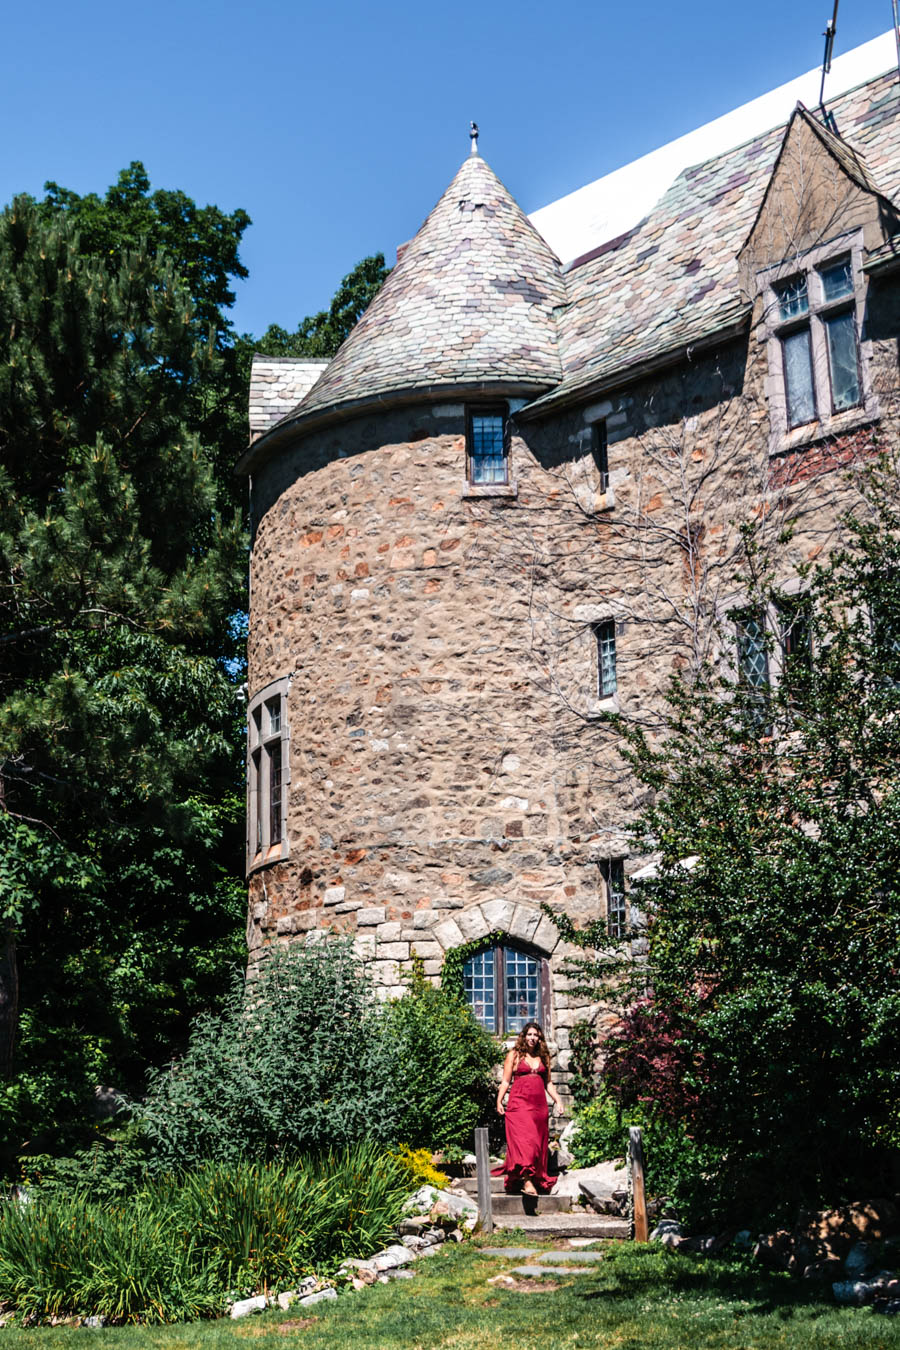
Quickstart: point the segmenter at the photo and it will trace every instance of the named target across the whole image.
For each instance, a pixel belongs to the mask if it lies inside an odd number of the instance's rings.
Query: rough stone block
[[[283,915],[278,918],[276,926],[276,931],[278,935],[290,934],[293,930],[293,916],[289,915]]]
[[[408,943],[399,942],[393,942],[383,943],[379,941],[377,949],[378,960],[405,961],[409,961],[410,948]]]
[[[442,949],[438,943],[421,940],[419,937],[415,937],[410,946],[411,955],[417,956],[421,959],[428,961],[432,960],[440,962],[443,953]]]
[[[490,925],[486,923],[485,917],[479,905],[472,905],[460,911],[456,916],[455,920],[466,941],[472,941],[480,938],[490,931]]]
[[[483,902],[480,907],[489,932],[498,929],[508,933],[515,910],[515,905],[513,901],[496,899]]]
[[[424,972],[427,977],[434,980],[440,976],[444,961],[436,959],[424,959]]]
[[[438,917],[436,910],[432,909],[422,909],[415,912],[412,919],[413,927],[417,929],[429,929],[433,927]]]
[[[554,923],[547,916],[542,914],[538,925],[535,931],[532,941],[539,949],[549,954],[554,952],[559,942],[559,933]]]
[[[374,959],[376,954],[376,940],[374,935],[358,935],[354,938],[353,945],[354,953],[362,960],[366,961]]]
[[[436,939],[441,944],[445,951],[464,944],[465,939],[459,927],[454,918],[448,918],[436,925],[433,931]]]
[[[519,902],[515,907],[514,913],[508,929],[510,936],[527,943],[532,942],[542,916],[539,910]]]
[[[359,911],[363,906],[362,900],[353,900],[351,901],[346,901],[334,907],[334,914],[340,914]]]
[[[385,920],[385,909],[382,907],[367,907],[360,909],[357,913],[357,925],[360,927],[368,927],[382,924]]]
[[[325,889],[323,896],[323,905],[330,906],[341,904],[345,899],[346,891],[344,886],[335,886]]]
[[[401,938],[401,931],[402,925],[398,922],[383,922],[377,925],[376,933],[379,943],[390,942],[398,942]]]

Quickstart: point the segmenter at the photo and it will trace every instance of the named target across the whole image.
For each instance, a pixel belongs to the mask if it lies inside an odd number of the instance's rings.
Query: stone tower
[[[576,729],[565,729],[548,688],[565,667],[584,688],[597,686],[599,649],[589,613],[579,615],[577,640],[552,641],[554,672],[546,669],[552,602],[570,612],[578,598],[546,580],[546,562],[582,524],[578,494],[561,506],[561,474],[595,499],[603,484],[590,455],[577,462],[556,435],[525,439],[515,412],[559,383],[561,372],[555,315],[566,298],[558,260],[480,155],[470,155],[335,358],[323,370],[302,362],[256,361],[252,408],[296,407],[254,440],[241,465],[251,478],[253,529],[249,655],[250,720],[249,943],[252,960],[271,940],[302,940],[334,928],[351,933],[385,992],[402,993],[401,973],[415,955],[436,980],[448,950],[467,945],[467,995],[481,1021],[505,1034],[537,1014],[566,1066],[569,1028],[581,1013],[558,969],[566,950],[542,903],[581,917],[596,916],[624,849],[615,827],[600,829],[588,811]]]

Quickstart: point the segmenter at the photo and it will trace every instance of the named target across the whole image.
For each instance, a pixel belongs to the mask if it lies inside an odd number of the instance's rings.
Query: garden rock
[[[372,1260],[375,1269],[379,1272],[384,1272],[395,1269],[408,1263],[415,1259],[413,1253],[406,1247],[401,1244],[395,1244],[376,1255]]]
[[[440,1196],[444,1193],[431,1186],[425,1185],[407,1199],[403,1207],[405,1214],[426,1214],[435,1206]]]
[[[860,1306],[873,1301],[878,1290],[878,1286],[864,1281],[855,1280],[834,1282],[832,1288],[835,1299],[840,1303]]]
[[[336,1289],[332,1287],[328,1287],[321,1290],[302,1297],[299,1301],[300,1305],[307,1306],[326,1300],[336,1299],[338,1297]]]
[[[851,1248],[844,1261],[844,1269],[849,1279],[860,1279],[870,1271],[874,1264],[874,1257],[870,1244],[863,1242],[857,1242]]]
[[[680,1246],[686,1235],[681,1224],[673,1220],[661,1220],[650,1234],[650,1241],[660,1242],[663,1246],[674,1248]]]
[[[238,1319],[251,1314],[265,1310],[268,1302],[266,1295],[258,1295],[233,1303],[229,1314],[232,1319]]]
[[[557,1196],[576,1198],[582,1189],[589,1188],[594,1194],[610,1197],[615,1190],[621,1190],[625,1174],[622,1162],[611,1161],[584,1168],[569,1169],[557,1182],[552,1193]]]

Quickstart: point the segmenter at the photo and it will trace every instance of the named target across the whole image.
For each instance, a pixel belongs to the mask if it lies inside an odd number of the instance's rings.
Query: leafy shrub
[[[399,1065],[396,1129],[397,1137],[413,1147],[440,1148],[468,1143],[476,1125],[489,1116],[496,1089],[490,1070],[503,1057],[498,1043],[481,1027],[461,1000],[429,984],[420,968],[415,968],[407,995],[388,1004],[383,1013],[383,1037],[394,1047]]]
[[[429,1148],[412,1149],[406,1145],[401,1145],[390,1154],[403,1169],[413,1187],[417,1188],[423,1185],[427,1185],[442,1189],[448,1185],[449,1177],[433,1165]]]
[[[38,1191],[30,1204],[5,1203],[0,1209],[0,1302],[25,1316],[102,1315],[115,1322],[163,1322],[215,1315],[223,1310],[227,1297],[291,1285],[315,1266],[319,1275],[334,1269],[342,1259],[369,1255],[385,1241],[397,1221],[410,1186],[406,1170],[376,1145],[370,1143],[297,1163],[208,1164],[180,1179],[160,1178],[116,1205],[98,1203],[86,1192]]]
[[[249,1155],[268,1157],[355,1143],[365,1137],[388,1143],[403,1137],[401,1122],[405,1108],[396,1098],[406,1091],[407,1070],[399,1068],[398,1047],[382,1030],[382,1013],[349,943],[338,939],[272,952],[253,981],[235,983],[222,1014],[198,1018],[184,1057],[153,1077],[146,1101],[136,1110],[149,1147],[149,1165],[154,1172],[195,1167],[209,1160],[233,1163]]]
[[[570,1147],[576,1167],[589,1167],[605,1161],[624,1157],[627,1150],[628,1125],[644,1123],[639,1112],[622,1112],[608,1096],[600,1096],[575,1113],[576,1128],[572,1137]]]

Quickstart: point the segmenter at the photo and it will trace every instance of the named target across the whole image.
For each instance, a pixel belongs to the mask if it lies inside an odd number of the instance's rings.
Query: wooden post
[[[644,1175],[644,1159],[641,1127],[631,1126],[629,1130],[629,1159],[632,1182],[634,1241],[647,1243],[649,1235]]]
[[[488,1128],[475,1128],[475,1142],[477,1185],[477,1198],[482,1232],[489,1234],[493,1232],[490,1162],[488,1140]]]

